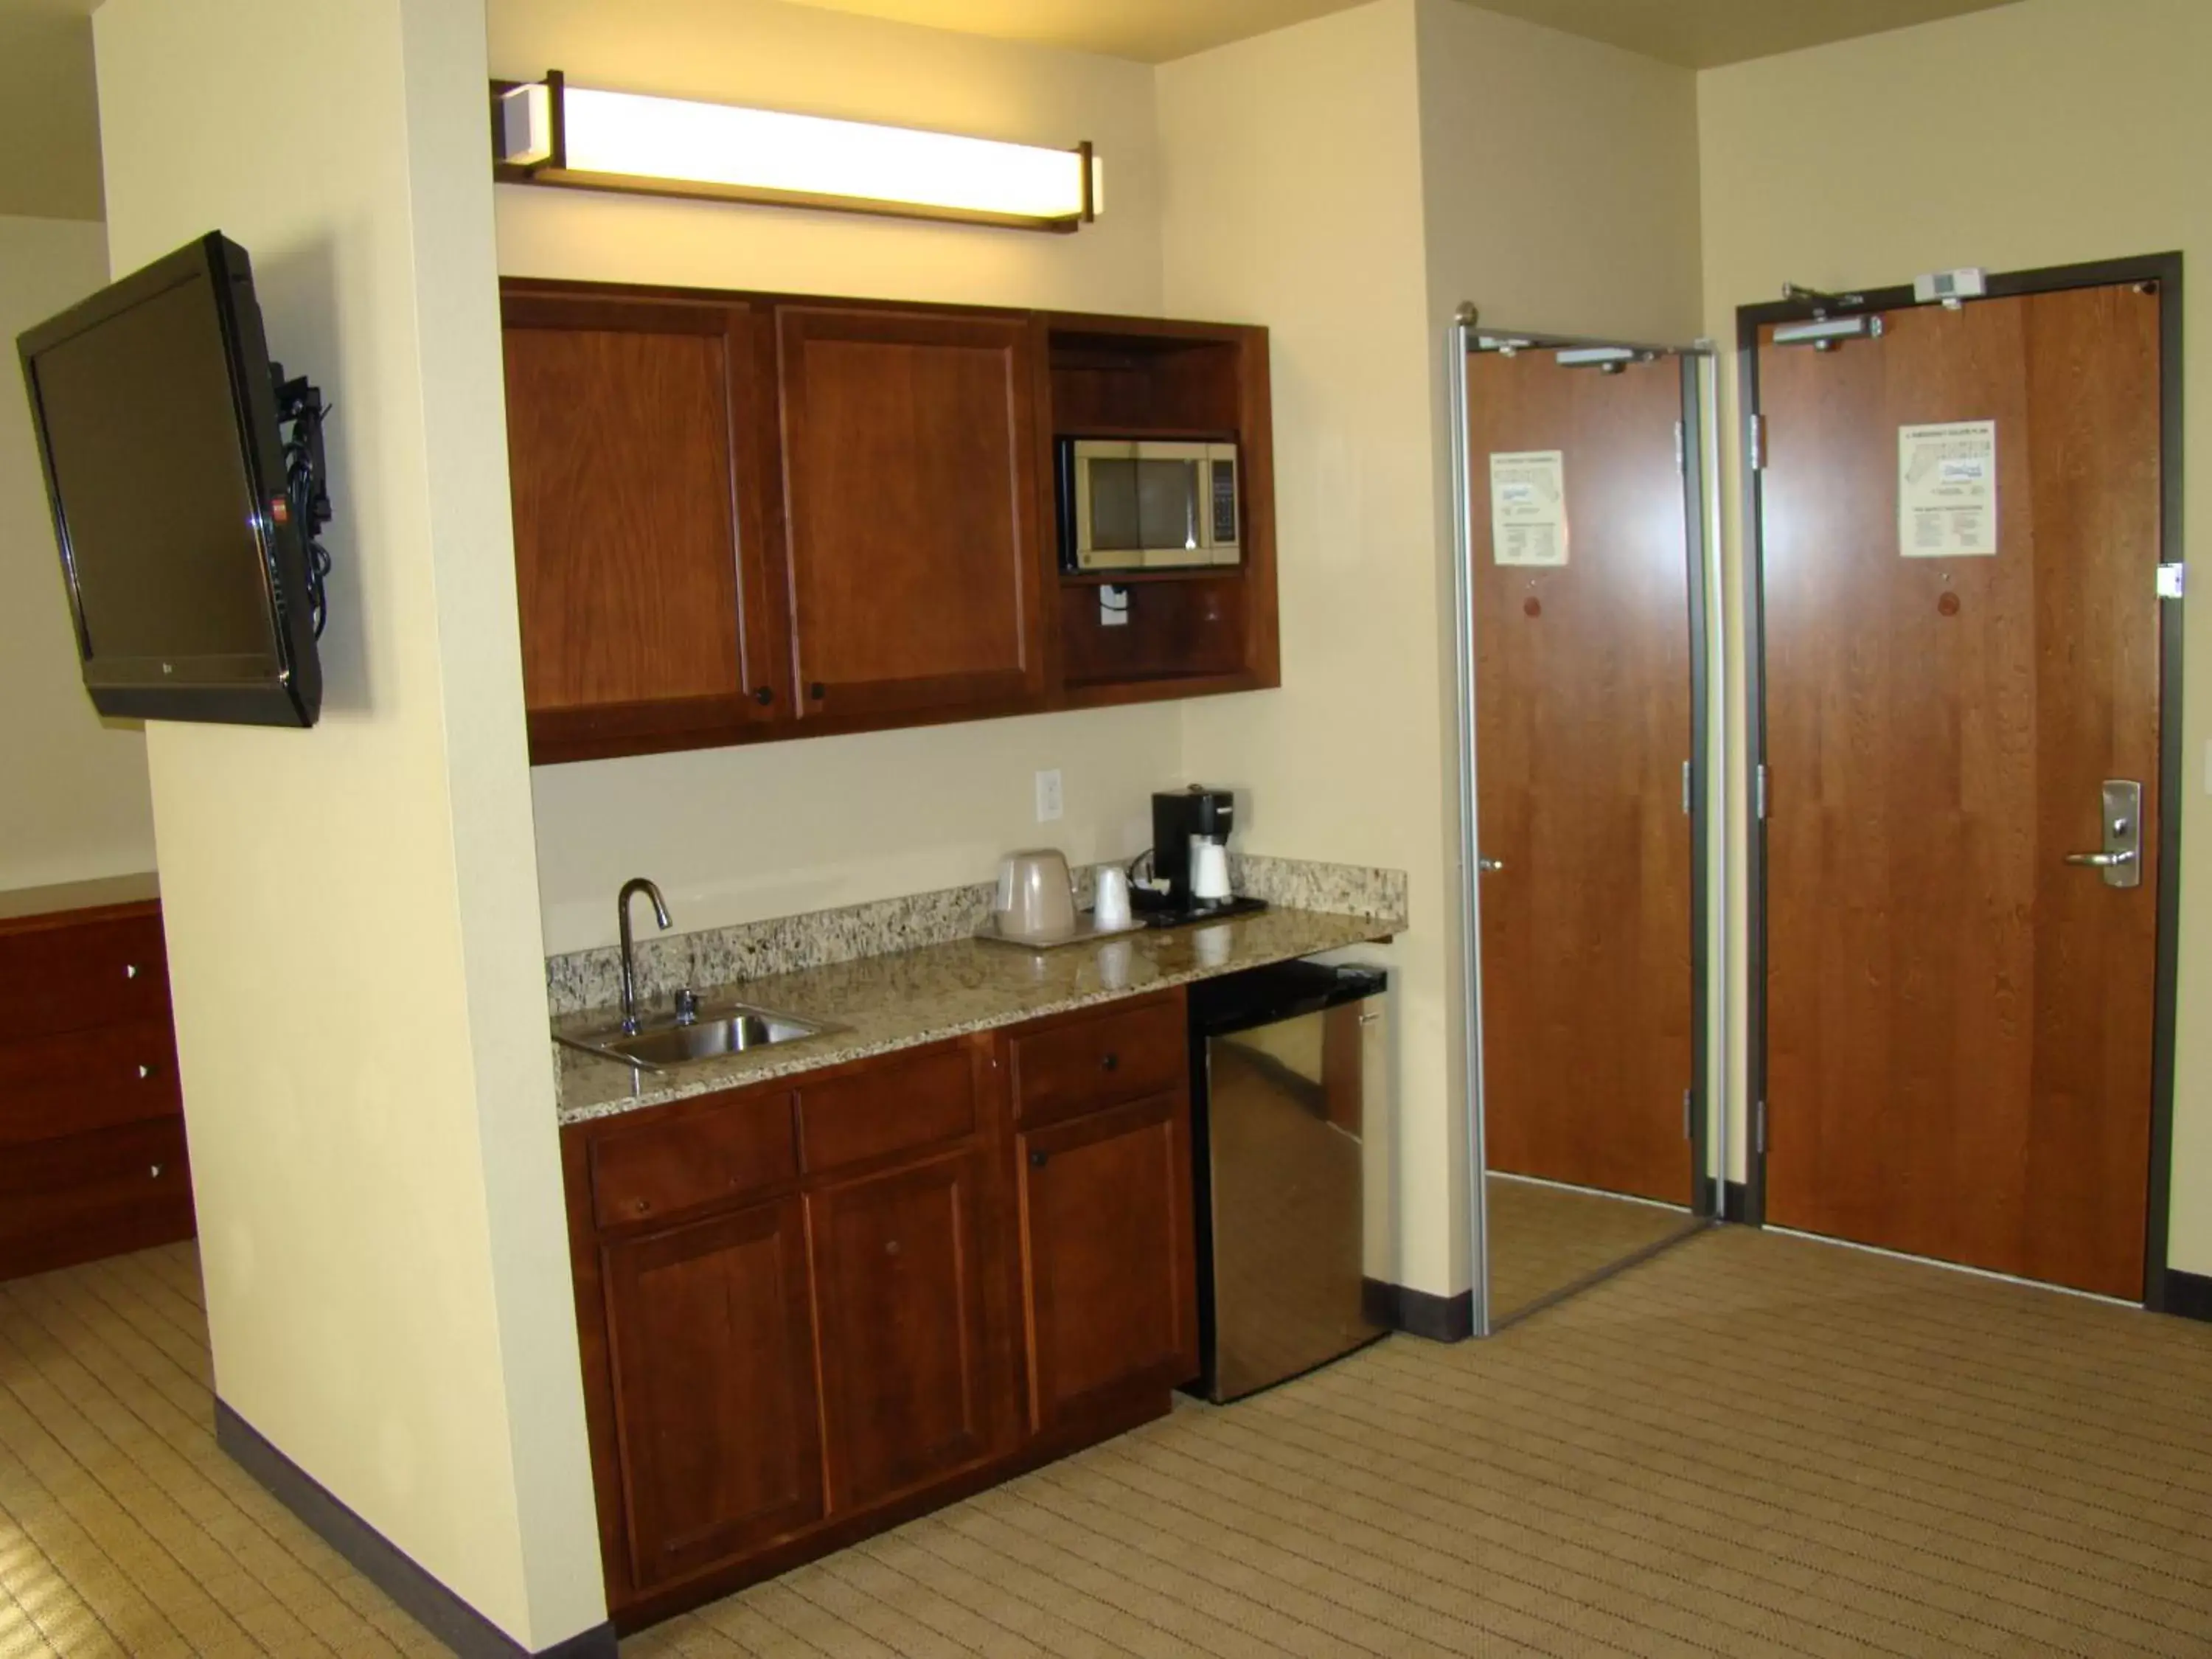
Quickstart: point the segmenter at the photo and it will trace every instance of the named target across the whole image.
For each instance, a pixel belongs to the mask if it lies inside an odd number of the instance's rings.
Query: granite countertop
[[[1138,933],[1103,944],[1038,953],[965,939],[757,978],[740,985],[699,988],[702,1001],[734,999],[811,1021],[833,1022],[843,1030],[670,1071],[647,1072],[556,1044],[559,1121],[565,1127],[1278,962],[1389,937],[1403,929],[1402,921],[1277,908],[1255,915],[1193,927]],[[610,1024],[613,1012],[602,1009],[557,1019],[556,1030]]]

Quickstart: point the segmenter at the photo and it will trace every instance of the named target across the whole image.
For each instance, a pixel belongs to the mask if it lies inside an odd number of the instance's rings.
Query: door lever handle
[[[1502,872],[1505,866],[1502,860],[1487,857],[1479,857],[1477,860],[1478,871],[1483,872]]]
[[[2074,853],[2064,855],[2064,862],[2069,866],[2106,869],[2121,867],[2135,862],[2138,855],[2133,849],[2114,852]]]

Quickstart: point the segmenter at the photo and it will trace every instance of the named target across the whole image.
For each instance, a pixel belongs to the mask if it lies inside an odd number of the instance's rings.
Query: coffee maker
[[[1155,925],[1171,926],[1180,922],[1242,914],[1265,908],[1263,901],[1236,896],[1229,889],[1225,848],[1234,828],[1235,804],[1231,792],[1194,785],[1183,791],[1157,793],[1152,798],[1153,843],[1151,868],[1155,883],[1165,882],[1165,892],[1139,890],[1138,908]]]

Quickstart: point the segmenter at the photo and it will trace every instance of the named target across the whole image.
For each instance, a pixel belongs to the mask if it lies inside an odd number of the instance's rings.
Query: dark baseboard
[[[215,1402],[216,1441],[220,1448],[297,1517],[461,1659],[617,1659],[617,1641],[612,1624],[603,1624],[534,1654],[517,1643],[374,1528],[283,1454],[219,1397]]]
[[[2164,1296],[2160,1311],[2195,1321],[2212,1322],[2212,1278],[2168,1268],[2164,1274]]]
[[[1721,1218],[1727,1222],[1741,1224],[1746,1219],[1748,1206],[1748,1188],[1747,1183],[1731,1181],[1725,1183]]]
[[[1370,1322],[1432,1340],[1449,1343],[1468,1340],[1473,1334],[1472,1292],[1463,1291],[1449,1297],[1371,1279],[1363,1280],[1363,1307]]]

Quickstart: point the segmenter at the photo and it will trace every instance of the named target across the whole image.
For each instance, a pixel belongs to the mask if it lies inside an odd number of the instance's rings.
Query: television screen
[[[314,484],[290,481],[280,418],[281,372],[271,372],[246,251],[213,234],[112,285],[19,337],[19,343],[87,687],[102,713],[131,717],[311,726],[319,712],[321,684],[314,635]]]

